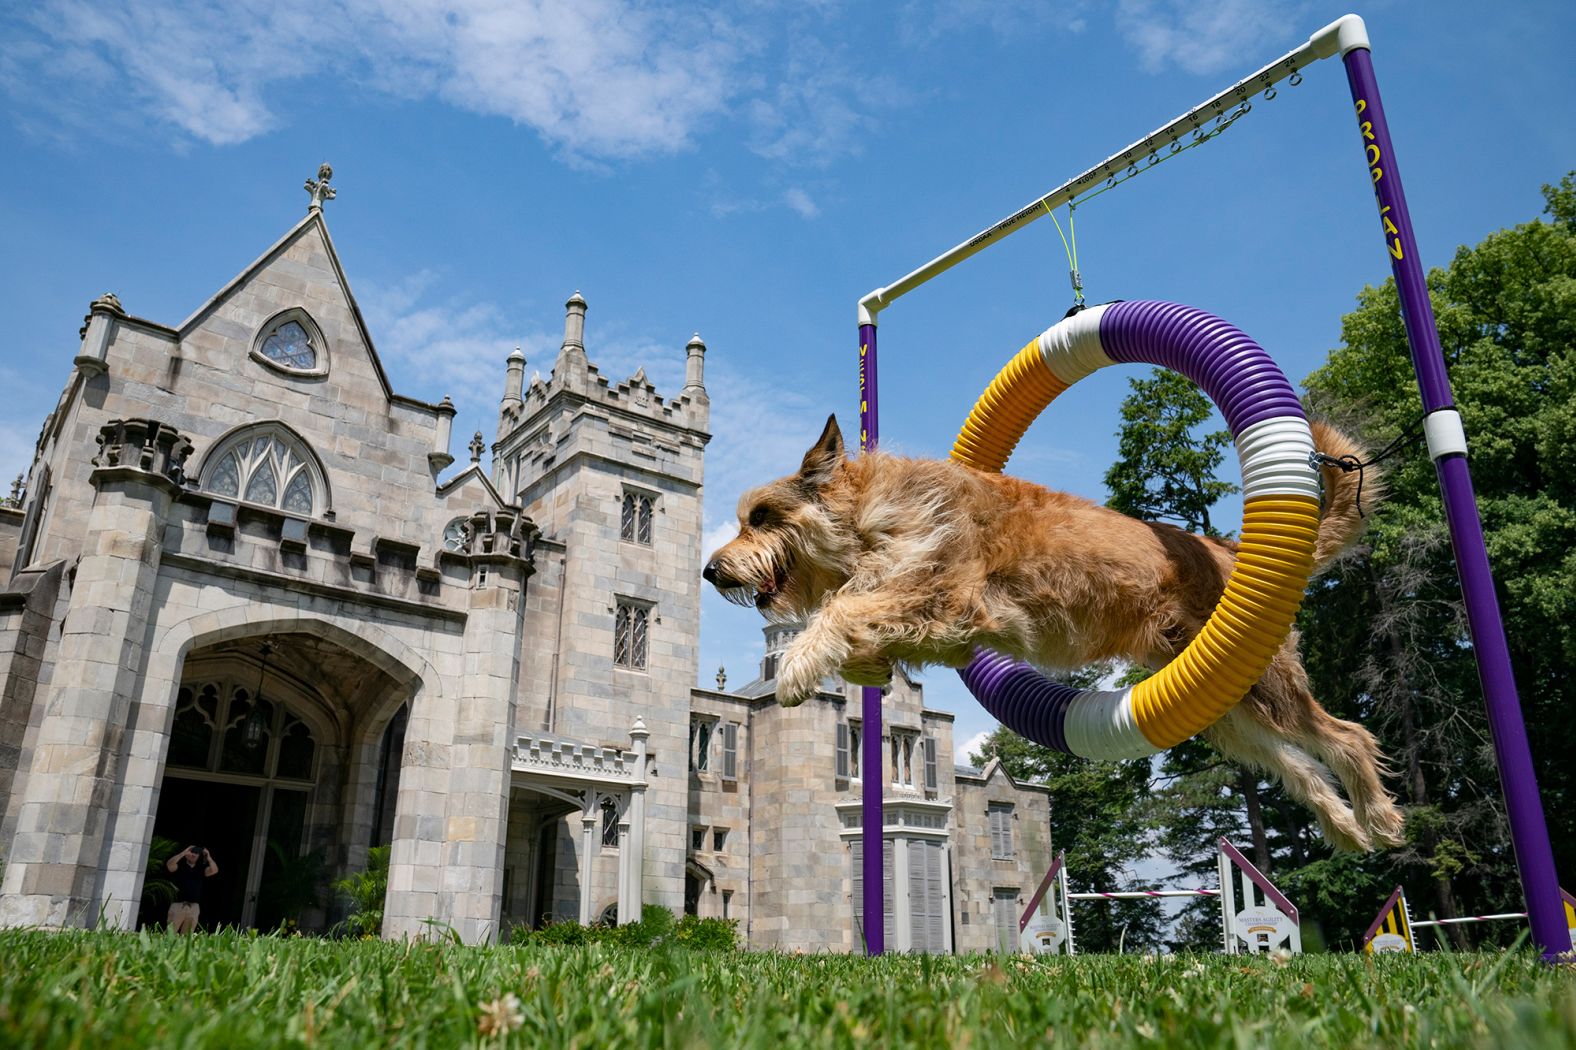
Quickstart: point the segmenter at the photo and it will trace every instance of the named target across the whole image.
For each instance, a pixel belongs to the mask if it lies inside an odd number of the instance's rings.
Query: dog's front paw
[[[819,685],[819,676],[805,673],[807,662],[784,659],[779,666],[776,690],[776,697],[780,705],[786,707],[796,707],[816,693]]]

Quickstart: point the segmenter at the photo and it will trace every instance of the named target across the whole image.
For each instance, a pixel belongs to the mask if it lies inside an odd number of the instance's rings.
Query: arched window
[[[620,527],[621,540],[629,542],[633,542],[648,546],[652,545],[652,523],[653,501],[649,496],[627,491],[622,500]]]
[[[208,457],[203,468],[202,488],[212,494],[279,509],[304,516],[311,517],[326,505],[326,488],[315,457],[298,437],[279,424],[264,424],[227,437]]]
[[[273,317],[260,328],[253,347],[252,357],[286,374],[314,376],[324,375],[328,372],[327,346],[320,329],[304,309],[292,308]]]
[[[310,781],[314,779],[317,742],[311,727],[284,705],[253,694],[247,687],[223,679],[203,682],[188,682],[180,686],[167,756],[170,767],[275,779]]]
[[[622,601],[618,601],[615,614],[614,661],[615,665],[637,670],[644,670],[647,666],[649,607]]]
[[[604,847],[616,848],[619,844],[619,831],[618,826],[620,817],[617,802],[611,798],[604,798],[601,803],[602,825],[602,833],[601,842]]]

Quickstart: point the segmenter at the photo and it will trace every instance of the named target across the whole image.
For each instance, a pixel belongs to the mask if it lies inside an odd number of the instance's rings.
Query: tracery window
[[[650,608],[619,600],[615,610],[614,665],[643,671],[647,665]]]
[[[652,499],[648,496],[632,492],[626,492],[623,497],[620,522],[620,534],[622,540],[649,546],[653,541],[652,521],[653,505]]]
[[[247,687],[226,681],[191,682],[180,686],[166,760],[167,766],[309,782],[314,779],[316,740],[310,726],[281,703],[253,695]]]
[[[260,331],[254,344],[253,357],[283,372],[301,375],[321,375],[327,373],[327,356],[325,342],[320,330],[307,313],[299,308],[292,308],[271,319]]]
[[[282,427],[266,424],[233,436],[211,454],[205,467],[204,489],[212,494],[279,509],[304,516],[313,516],[322,500],[323,485],[312,456],[301,442]]]

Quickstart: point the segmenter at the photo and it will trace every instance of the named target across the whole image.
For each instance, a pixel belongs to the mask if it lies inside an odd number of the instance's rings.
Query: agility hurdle
[[[1218,888],[1069,892],[1064,854],[1059,852],[1019,920],[1019,948],[1027,953],[1075,953],[1075,938],[1070,906],[1072,901],[1099,901],[1197,897],[1216,897],[1220,903],[1223,953],[1227,954],[1262,953],[1284,946],[1294,953],[1302,953],[1298,908],[1227,839],[1218,840]]]
[[[1534,942],[1550,962],[1571,950],[1571,934],[1563,919],[1555,869],[1469,469],[1465,432],[1453,399],[1421,261],[1372,64],[1371,45],[1363,19],[1349,14],[1315,32],[1304,44],[896,281],[868,293],[857,302],[861,450],[874,450],[879,440],[877,322],[880,311],[933,278],[1104,183],[1107,188],[1178,151],[1189,136],[1199,143],[1248,111],[1255,97],[1272,98],[1278,82],[1300,83],[1303,69],[1338,54],[1344,66],[1364,155],[1395,280],[1423,408],[1425,440],[1439,479]],[[1199,311],[1164,303],[1126,303],[1076,314],[1065,329],[1051,329],[1017,356],[975,408],[986,412],[971,436],[967,425],[953,455],[982,469],[1001,469],[1023,431],[1054,396],[1095,368],[1118,361],[1161,364],[1190,376],[1221,406],[1238,444],[1244,470],[1244,541],[1262,523],[1264,536],[1305,527],[1305,483],[1291,457],[1307,430],[1299,405],[1261,402],[1258,394],[1237,384],[1229,358],[1239,333]],[[1224,626],[1204,646],[1193,645],[1134,694],[1073,690],[1037,677],[1033,669],[983,651],[965,674],[972,691],[1003,723],[1033,740],[1091,757],[1116,758],[1164,749],[1214,723],[1252,684],[1258,654],[1221,645]],[[1218,619],[1284,635],[1291,622],[1283,607],[1289,594],[1300,600],[1299,550],[1275,539],[1263,542],[1263,559],[1282,565],[1263,602],[1229,591],[1216,611]],[[884,951],[881,778],[869,777],[863,785],[864,903],[869,953]],[[862,690],[863,759],[869,769],[881,768],[882,710],[879,688]],[[1268,503],[1262,522],[1249,520],[1249,466],[1262,475],[1252,483]],[[1260,375],[1271,381],[1279,372],[1259,350]],[[1168,342],[1179,326],[1190,346]]]
[[[1417,921],[1412,919],[1403,887],[1397,885],[1364,935],[1362,950],[1367,953],[1418,953],[1413,931],[1422,928],[1436,928],[1449,925],[1528,919],[1528,912],[1512,912]],[[1560,888],[1566,926],[1572,937],[1576,940],[1576,897]]]

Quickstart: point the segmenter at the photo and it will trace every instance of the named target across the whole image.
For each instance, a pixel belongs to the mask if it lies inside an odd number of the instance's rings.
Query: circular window
[[[466,549],[471,532],[465,518],[455,518],[445,526],[442,536],[442,544],[444,549],[456,553],[463,553]]]

